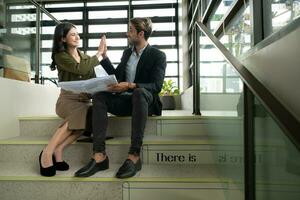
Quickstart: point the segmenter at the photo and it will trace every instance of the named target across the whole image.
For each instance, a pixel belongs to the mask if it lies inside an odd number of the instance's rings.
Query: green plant
[[[179,95],[180,92],[177,86],[176,86],[174,81],[170,80],[166,81],[167,80],[164,80],[163,85],[161,91],[159,95],[161,96],[165,96],[169,95],[170,96],[175,95]]]

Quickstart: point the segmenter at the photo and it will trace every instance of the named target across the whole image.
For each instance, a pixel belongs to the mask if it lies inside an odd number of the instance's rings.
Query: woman
[[[59,127],[54,134],[47,145],[40,154],[39,158],[40,168],[40,174],[43,176],[53,176],[56,174],[56,170],[63,171],[68,170],[69,166],[63,159],[63,149],[77,139],[83,132],[86,127],[86,117],[88,109],[91,105],[89,95],[84,93],[76,94],[69,91],[62,90],[56,104],[56,112],[58,116],[64,119],[63,123]],[[97,53],[92,57],[84,54],[78,50],[80,38],[76,28],[73,24],[65,22],[56,26],[53,40],[52,57],[53,62],[50,67],[52,71],[57,68],[59,81],[72,81],[89,79],[95,77],[94,67],[98,65],[106,48],[105,36],[103,36],[99,45]]]

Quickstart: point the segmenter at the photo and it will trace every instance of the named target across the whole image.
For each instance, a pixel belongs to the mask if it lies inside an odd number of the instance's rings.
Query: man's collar
[[[132,51],[133,52],[137,55],[141,55],[148,45],[148,42],[140,51],[138,54],[136,51],[136,49],[134,45],[131,49]]]

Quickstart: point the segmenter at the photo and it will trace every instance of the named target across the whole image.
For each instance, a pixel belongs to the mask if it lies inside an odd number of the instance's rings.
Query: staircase
[[[53,116],[19,117],[20,136],[8,139],[0,140],[0,190],[1,200],[28,199],[32,200],[39,199],[73,199],[138,200],[158,199],[165,200],[170,199],[183,200],[194,199],[209,200],[213,199],[222,200],[243,199],[243,148],[241,143],[242,139],[242,127],[241,118],[237,117],[232,113],[223,113],[219,116],[212,112],[204,112],[202,116],[194,116],[184,111],[165,111],[161,117],[149,117],[146,128],[142,152],[143,168],[135,177],[123,180],[114,178],[115,173],[126,157],[130,141],[130,117],[123,117],[109,116],[108,136],[115,137],[107,141],[107,152],[110,159],[110,168],[87,178],[75,178],[73,173],[89,161],[92,152],[92,143],[76,142],[65,150],[64,158],[70,165],[70,170],[66,172],[58,172],[55,177],[43,177],[39,175],[38,155],[54,132],[60,121],[59,117]],[[259,159],[264,159],[263,150]]]

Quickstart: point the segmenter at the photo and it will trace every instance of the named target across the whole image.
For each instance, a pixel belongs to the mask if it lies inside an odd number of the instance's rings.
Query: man
[[[134,176],[141,168],[140,154],[145,126],[148,115],[161,115],[162,106],[158,94],[161,89],[164,79],[166,64],[166,57],[164,53],[157,49],[149,45],[147,41],[152,31],[152,21],[148,18],[135,18],[130,20],[129,26],[129,30],[127,34],[128,40],[132,47],[124,50],[120,63],[116,69],[113,66],[110,61],[106,56],[106,52],[103,56],[105,58],[100,62],[108,74],[115,74],[119,83],[108,87],[109,92],[102,92],[98,93],[93,96],[93,146],[94,156],[88,164],[75,173],[75,177],[87,177],[92,175],[99,171],[108,169],[109,165],[108,157],[105,151],[105,139],[108,122],[107,112],[121,116],[132,116],[131,139],[131,145],[128,153],[128,157],[120,168],[116,174],[116,178],[126,178]]]

